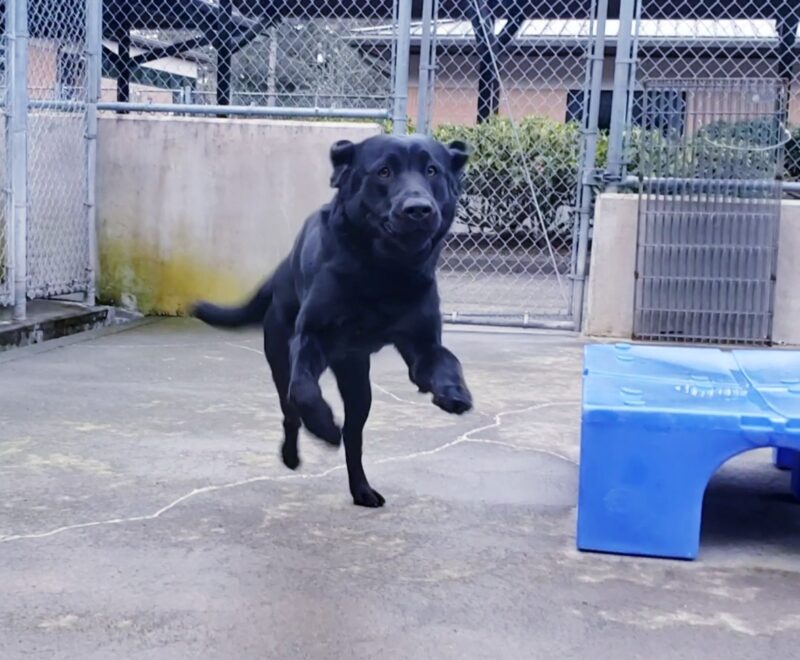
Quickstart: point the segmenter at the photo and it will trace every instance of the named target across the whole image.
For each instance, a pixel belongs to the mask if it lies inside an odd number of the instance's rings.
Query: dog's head
[[[453,221],[460,191],[462,174],[468,158],[468,149],[465,143],[458,141],[445,145],[433,139],[421,136],[398,137],[382,135],[370,138],[358,144],[340,140],[330,149],[333,168],[331,185],[338,189],[338,200],[343,211],[343,222],[349,232],[357,232],[360,238],[367,240],[375,254],[402,261],[413,261],[430,256],[441,243]]]

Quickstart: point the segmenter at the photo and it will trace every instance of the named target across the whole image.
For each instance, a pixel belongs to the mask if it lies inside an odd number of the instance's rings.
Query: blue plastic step
[[[778,450],[775,458],[792,470],[791,490],[800,498],[800,351],[746,350],[618,344],[585,347],[581,444],[580,485],[578,512],[578,548],[585,550],[694,559],[698,550],[703,497],[707,483],[720,466],[735,455],[755,448],[770,447]]]

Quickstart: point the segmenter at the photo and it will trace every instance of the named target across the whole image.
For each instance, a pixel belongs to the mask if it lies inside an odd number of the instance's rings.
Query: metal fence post
[[[7,153],[9,188],[8,223],[13,229],[13,280],[14,320],[20,321],[26,319],[27,279],[27,126],[28,96],[27,83],[28,45],[27,0],[10,0],[6,4],[8,43],[8,59],[6,109],[7,115]]]
[[[86,175],[85,185],[86,205],[86,225],[88,244],[87,284],[85,303],[94,306],[96,297],[97,259],[96,214],[96,164],[98,121],[98,108],[102,71],[102,0],[86,0],[86,22],[85,39],[86,61],[86,88],[87,92],[86,107],[85,159]]]
[[[393,93],[394,101],[392,117],[393,123],[393,135],[405,135],[407,130],[408,83],[409,77],[410,41],[412,0],[399,0],[397,30],[397,43],[395,59],[394,89]]]
[[[3,257],[3,261],[0,266],[5,269],[5,292],[0,290],[0,294],[5,293],[5,302],[13,306],[14,302],[14,255],[15,247],[14,236],[13,205],[10,176],[11,168],[11,124],[10,120],[11,112],[10,96],[11,88],[7,83],[5,87],[4,108],[4,129],[5,169],[3,180],[4,203],[3,236],[4,243],[0,250]],[[3,26],[4,67],[7,77],[13,69],[12,62],[13,13],[9,7],[5,14],[5,18]]]
[[[608,159],[606,175],[610,191],[616,191],[623,178],[625,165],[624,152],[625,130],[628,119],[627,114],[629,106],[628,95],[634,93],[630,87],[631,75],[631,68],[635,63],[635,54],[631,52],[633,37],[633,22],[636,0],[620,0],[619,30],[617,38],[610,127],[609,132]]]
[[[422,13],[422,30],[420,50],[417,109],[417,133],[428,134],[430,127],[430,108],[429,104],[430,82],[430,74],[433,68],[432,51],[431,53],[433,24],[435,17],[433,12],[434,6],[434,0],[423,0]]]
[[[590,48],[587,84],[584,89],[588,91],[588,100],[584,97],[584,105],[586,121],[579,173],[580,179],[578,195],[579,221],[578,225],[572,313],[576,330],[580,332],[582,325],[586,269],[588,248],[588,237],[593,197],[593,191],[596,162],[599,113],[603,73],[606,23],[608,12],[608,0],[598,0],[596,7],[596,17],[594,41]]]

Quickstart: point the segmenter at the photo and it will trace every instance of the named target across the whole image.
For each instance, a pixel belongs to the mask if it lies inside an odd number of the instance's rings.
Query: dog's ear
[[[330,157],[333,167],[333,172],[331,176],[330,185],[335,188],[340,187],[344,176],[347,172],[352,164],[355,153],[355,145],[351,141],[345,140],[339,140],[331,148],[330,153]]]
[[[450,156],[451,169],[456,175],[461,174],[470,156],[470,149],[466,142],[458,140],[449,143],[447,148]]]

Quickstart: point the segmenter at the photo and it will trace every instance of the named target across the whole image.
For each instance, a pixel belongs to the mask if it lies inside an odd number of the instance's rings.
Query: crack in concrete
[[[202,494],[232,489],[260,482],[277,482],[325,478],[335,472],[345,469],[346,465],[342,463],[317,473],[305,474],[295,473],[281,476],[263,475],[222,484],[211,485],[193,489],[152,513],[135,516],[121,517],[67,525],[43,532],[0,536],[0,544],[20,540],[48,538],[65,532],[96,527],[148,521],[154,520],[190,499]],[[573,464],[576,462],[569,457],[549,450],[532,447],[526,447],[489,439],[471,437],[475,434],[501,427],[504,416],[520,414],[555,406],[574,406],[579,404],[573,401],[551,401],[532,405],[524,408],[502,411],[495,414],[491,423],[476,427],[465,432],[453,440],[431,449],[372,461],[370,465],[379,465],[409,460],[436,454],[461,444],[474,443],[508,447],[513,449],[551,455]],[[397,401],[413,405],[421,403],[403,399],[382,386],[373,384],[378,389]],[[240,345],[228,344],[255,352],[259,351]]]
[[[376,383],[372,383],[372,387],[395,401],[414,406],[423,406],[427,408],[431,405],[431,401],[415,400],[406,399],[399,396],[382,386]]]

